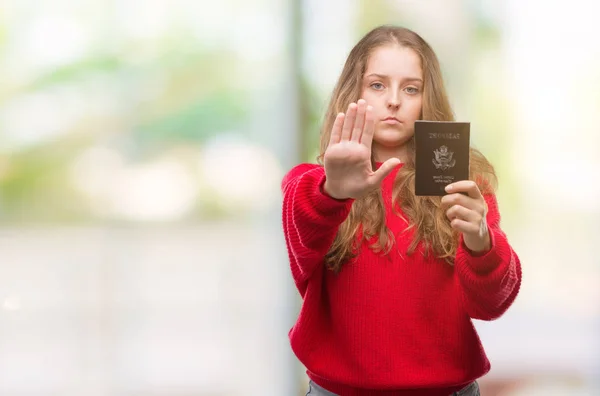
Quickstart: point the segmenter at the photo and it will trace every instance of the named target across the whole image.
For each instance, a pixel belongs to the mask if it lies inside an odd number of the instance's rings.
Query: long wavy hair
[[[438,59],[436,55],[428,43],[416,33],[406,28],[386,25],[375,28],[364,36],[351,50],[331,97],[322,125],[318,162],[323,165],[323,157],[328,145],[333,124],[337,114],[346,111],[349,104],[360,99],[362,82],[370,54],[378,47],[393,44],[412,49],[420,57],[423,74],[422,120],[454,121],[454,115],[448,99]],[[414,192],[415,167],[414,162],[414,136],[409,142],[408,156],[396,177],[392,194],[394,209],[399,203],[402,213],[396,210],[396,214],[405,218],[409,224],[408,229],[413,229],[413,237],[406,254],[413,255],[422,242],[424,255],[432,254],[453,266],[460,234],[452,229],[441,205],[441,197],[416,196]],[[367,240],[377,236],[369,246],[374,251],[386,254],[393,248],[395,237],[385,224],[385,210],[381,189],[376,189],[369,194],[355,201],[347,218],[341,225],[326,257],[326,264],[329,269],[339,272],[345,263],[356,257],[358,248]],[[493,192],[496,188],[497,180],[494,168],[481,152],[470,147],[470,180],[475,180],[483,193]],[[372,155],[372,165],[376,166]]]

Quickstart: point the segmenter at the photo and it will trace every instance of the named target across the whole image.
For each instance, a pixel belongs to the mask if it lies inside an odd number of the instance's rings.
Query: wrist
[[[329,197],[338,200],[344,200],[348,198],[349,197],[344,197],[334,191],[332,191],[331,187],[328,183],[326,179],[322,186],[322,192]]]
[[[466,248],[471,252],[475,254],[481,254],[485,253],[491,249],[491,241],[489,232],[486,231],[482,236],[478,235],[474,236],[470,236],[464,235],[463,238],[463,242]]]

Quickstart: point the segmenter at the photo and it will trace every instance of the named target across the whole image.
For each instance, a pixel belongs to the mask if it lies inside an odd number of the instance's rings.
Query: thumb
[[[374,173],[373,177],[376,184],[379,184],[393,169],[401,163],[401,160],[397,158],[390,158],[381,165],[378,170]]]

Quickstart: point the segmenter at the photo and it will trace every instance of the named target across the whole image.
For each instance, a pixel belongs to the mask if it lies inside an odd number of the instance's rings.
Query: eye
[[[369,86],[376,90],[380,90],[384,87],[382,83],[376,82],[374,83],[373,83]]]
[[[415,87],[408,87],[404,90],[408,93],[411,94],[417,94],[419,91],[419,89]]]

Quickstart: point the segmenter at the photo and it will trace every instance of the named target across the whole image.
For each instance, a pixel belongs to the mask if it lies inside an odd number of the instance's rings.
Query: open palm
[[[363,196],[380,185],[381,181],[401,162],[396,158],[388,159],[378,170],[373,171],[371,160],[371,154],[374,131],[374,121],[371,107],[367,105],[365,101],[361,99],[358,104],[352,103],[348,106],[347,114],[339,113],[332,128],[330,141],[327,149],[324,154],[324,165],[326,176],[325,191],[334,198],[341,199],[351,198],[355,199]]]

